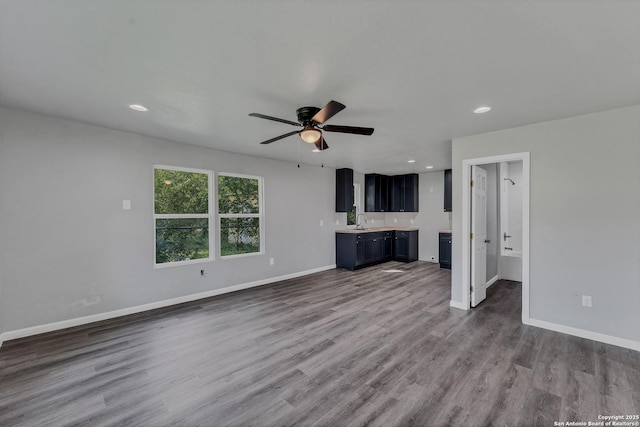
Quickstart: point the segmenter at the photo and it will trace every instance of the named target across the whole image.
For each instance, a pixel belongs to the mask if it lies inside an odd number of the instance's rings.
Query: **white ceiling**
[[[477,1],[305,1],[227,0],[223,1],[147,0],[0,0],[0,105],[49,114],[101,126],[262,157],[382,173],[424,172],[429,163],[437,171],[451,166],[451,139],[496,130],[640,103],[640,0]],[[250,117],[247,113],[256,112],[295,121],[295,109],[306,105],[321,107],[334,98],[348,106],[327,124],[375,127],[373,137],[326,132],[330,150],[317,154],[295,135],[266,146],[258,142],[296,129],[291,126]],[[484,115],[471,114],[475,106],[490,104],[494,110]],[[137,102],[151,109],[146,113],[134,112],[126,106]]]

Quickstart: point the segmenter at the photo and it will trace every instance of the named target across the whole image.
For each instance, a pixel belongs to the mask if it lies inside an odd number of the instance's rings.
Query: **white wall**
[[[376,225],[392,227],[406,227],[419,228],[418,256],[419,260],[438,262],[439,244],[438,230],[450,228],[449,213],[444,212],[444,171],[419,174],[419,212],[398,212],[376,213],[366,213],[367,218],[372,217],[376,218]]]
[[[498,258],[500,241],[498,237],[498,202],[499,198],[498,185],[498,171],[497,164],[480,165],[487,173],[487,226],[486,230],[487,234],[486,238],[491,241],[487,244],[486,253],[486,280],[489,281],[498,275]]]
[[[419,259],[438,263],[439,250],[438,231],[442,229],[450,229],[450,220],[451,214],[444,212],[444,171],[419,174],[419,212],[390,212],[386,213],[364,212],[364,174],[354,170],[354,183],[361,183],[361,201],[362,211],[367,219],[367,226],[371,227],[386,226],[408,227],[419,228]],[[345,224],[347,214],[339,214],[341,224]]]
[[[2,285],[1,294],[2,327],[5,332],[102,313],[328,266],[335,264],[335,220],[341,218],[335,214],[335,170],[295,164],[234,154],[112,130],[46,116],[0,108],[1,149],[0,168],[0,252]],[[264,176],[266,254],[177,267],[153,269],[154,240],[152,164],[171,165]],[[131,199],[132,210],[122,211],[122,199]],[[275,257],[275,266],[269,266],[269,257]],[[206,269],[206,277],[200,278],[200,269]]]
[[[461,276],[462,242],[460,232],[462,228],[462,160],[530,151],[530,319],[640,343],[640,262],[640,166],[640,105],[457,139],[453,140],[453,248],[452,301],[461,303],[463,290]],[[581,307],[581,294],[593,296],[593,308]]]

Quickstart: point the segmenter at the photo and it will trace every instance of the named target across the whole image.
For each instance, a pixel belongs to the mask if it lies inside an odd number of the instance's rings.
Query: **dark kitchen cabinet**
[[[365,212],[385,212],[389,210],[388,204],[389,204],[388,176],[379,174],[365,174]]]
[[[384,232],[370,232],[368,233],[336,233],[336,267],[353,270],[359,267],[384,261]]]
[[[386,231],[364,232],[336,232],[336,267],[352,270],[377,263],[393,260],[408,262],[417,260],[417,242],[418,231]],[[396,253],[397,249],[401,252]]]
[[[391,205],[390,210],[393,212],[403,212],[405,204],[405,181],[403,175],[399,175],[390,177],[391,184],[391,188],[390,192],[391,196]]]
[[[353,169],[342,168],[344,169],[336,169],[336,207],[335,212],[349,212],[353,210],[354,206]]]
[[[364,247],[364,263],[366,264],[375,263],[383,260],[383,242],[384,244],[382,233],[366,233],[369,234],[363,241]]]
[[[385,231],[383,239],[383,257],[385,261],[391,260],[393,256],[393,251],[394,231]]]
[[[452,171],[453,170],[449,169],[444,171],[444,212],[452,212]]]
[[[451,251],[452,233],[439,233],[439,258],[440,268],[451,269],[451,260],[452,256]]]
[[[389,176],[378,174],[365,174],[365,212],[419,212],[418,186],[419,178],[418,174],[413,174]]]
[[[390,192],[391,196],[391,211],[396,212],[418,212],[419,210],[418,187],[419,179],[418,174],[409,174],[405,175],[399,175],[390,177],[391,184],[391,188]]]
[[[395,233],[393,249],[393,260],[397,261],[408,262],[416,261],[418,258],[418,230],[406,231],[402,231],[396,230]]]

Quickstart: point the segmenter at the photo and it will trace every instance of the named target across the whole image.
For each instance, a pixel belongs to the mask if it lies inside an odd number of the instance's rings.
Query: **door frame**
[[[530,216],[530,152],[524,152],[510,154],[462,160],[462,259],[461,266],[462,278],[461,282],[462,290],[462,309],[470,310],[471,262],[470,224],[471,218],[471,166],[504,162],[522,162],[523,166],[522,201],[523,205],[522,212],[522,318],[523,324],[529,324],[530,314],[529,304],[530,298],[529,268]]]

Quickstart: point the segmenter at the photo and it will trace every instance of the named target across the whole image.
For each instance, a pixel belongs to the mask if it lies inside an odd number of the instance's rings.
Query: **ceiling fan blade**
[[[261,114],[257,113],[250,113],[249,116],[254,117],[270,120],[288,124],[296,126],[303,126],[299,123],[288,120],[278,118]]]
[[[346,106],[336,101],[332,100],[313,116],[311,120],[316,123],[322,124],[323,123],[345,108]]]
[[[314,144],[318,150],[323,151],[329,148],[329,147],[326,143],[326,141],[324,137],[321,137],[318,141],[314,143]]]
[[[374,128],[357,127],[349,126],[327,125],[322,128],[322,130],[330,132],[336,132],[356,134],[363,135],[372,135],[374,131]]]
[[[273,138],[262,142],[259,144],[269,144],[276,141],[290,136],[299,133],[299,131],[294,131],[287,133]]]

